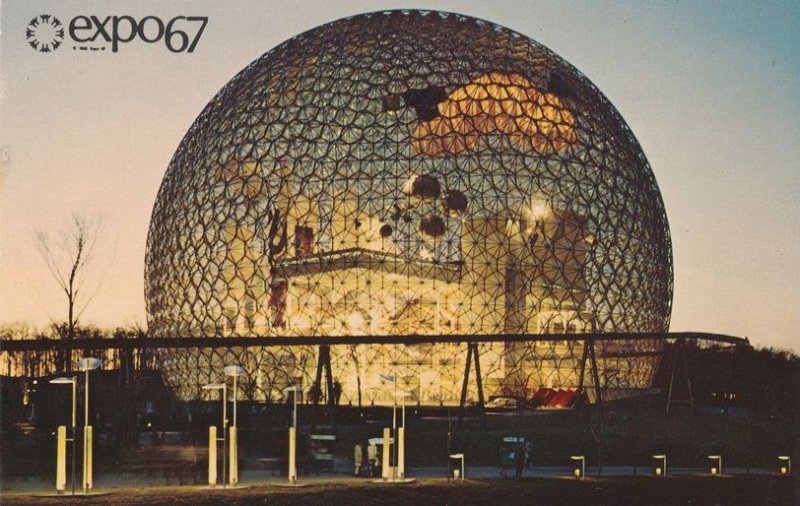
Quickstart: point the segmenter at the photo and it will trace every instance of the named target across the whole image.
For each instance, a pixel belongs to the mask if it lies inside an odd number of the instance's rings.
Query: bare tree
[[[88,267],[92,260],[94,250],[101,227],[100,221],[90,221],[76,213],[72,213],[70,227],[61,234],[57,242],[52,241],[48,234],[39,228],[34,230],[34,242],[49,271],[66,296],[68,305],[67,327],[66,338],[71,341],[75,336],[76,327],[81,315],[99,288],[101,283],[97,283],[88,295],[84,295],[84,289],[87,288]]]

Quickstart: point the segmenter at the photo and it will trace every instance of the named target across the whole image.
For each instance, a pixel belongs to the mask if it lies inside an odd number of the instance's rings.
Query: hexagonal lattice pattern
[[[665,212],[653,174],[635,138],[612,105],[582,74],[540,44],[502,27],[463,16],[430,12],[388,12],[355,16],[308,31],[266,53],[231,80],[208,105],[186,134],[171,162],[156,201],[148,239],[145,278],[150,333],[154,336],[315,336],[369,335],[523,334],[667,331],[672,293],[671,245]],[[394,371],[422,403],[456,401],[465,358],[465,344],[333,346],[331,359],[345,398],[387,399],[377,374]],[[277,349],[174,351],[164,358],[170,379],[192,391],[225,363],[239,361],[250,370],[252,398],[267,399],[287,384],[311,381],[317,358],[312,348],[288,347]],[[530,391],[540,386],[575,387],[580,345],[554,341],[481,345],[482,373],[487,394]],[[654,342],[613,342],[600,347],[599,363],[606,388],[648,387],[657,360],[636,353],[655,349]]]

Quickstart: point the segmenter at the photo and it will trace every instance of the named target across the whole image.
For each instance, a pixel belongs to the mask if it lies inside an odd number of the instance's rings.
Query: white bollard
[[[232,426],[229,430],[229,456],[230,466],[229,477],[230,475],[229,483],[234,486],[238,484],[238,461],[237,428]]]
[[[388,428],[384,428],[383,439],[384,440],[382,458],[382,479],[387,480],[391,476],[390,469],[390,454],[392,449],[391,446],[391,429],[387,427]]]
[[[404,463],[405,431],[403,426],[398,429],[398,442],[397,440],[398,448],[398,457],[397,468],[398,466],[397,476],[402,479],[404,478]]]
[[[289,427],[289,465],[288,474],[289,480],[292,484],[296,483],[297,479],[296,460],[296,427]]]
[[[66,426],[58,426],[57,431],[57,448],[56,483],[56,488],[58,493],[62,493],[65,491],[66,483]]]
[[[93,426],[86,426],[84,436],[84,450],[85,448],[84,461],[83,486],[84,491],[91,489],[93,485]]]
[[[209,443],[208,466],[208,484],[211,486],[215,486],[217,482],[217,430],[216,426],[209,426]]]

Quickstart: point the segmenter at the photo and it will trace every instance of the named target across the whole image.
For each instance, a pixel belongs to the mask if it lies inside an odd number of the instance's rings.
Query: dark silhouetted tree
[[[76,328],[80,317],[99,288],[102,281],[96,282],[89,293],[85,293],[88,281],[89,267],[101,228],[100,221],[91,221],[74,212],[69,227],[61,233],[58,239],[54,241],[45,231],[37,228],[34,232],[34,242],[51,275],[65,294],[67,302],[66,332],[61,335],[70,341],[75,338]],[[63,365],[67,371],[71,370],[71,361],[65,358]]]

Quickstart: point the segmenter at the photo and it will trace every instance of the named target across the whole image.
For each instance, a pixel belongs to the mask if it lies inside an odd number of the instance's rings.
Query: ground
[[[262,486],[225,490],[194,487],[166,487],[121,490],[105,495],[71,498],[5,494],[0,496],[2,505],[59,504],[144,504],[177,506],[182,505],[225,504],[236,505],[255,504],[297,506],[318,506],[351,504],[359,506],[497,504],[663,504],[786,505],[797,504],[799,480],[779,476],[693,477],[670,478],[639,477],[633,478],[589,478],[584,481],[567,478],[539,479],[487,479],[463,481],[425,480],[403,485],[387,485],[359,482],[316,484],[301,488],[266,487]]]
[[[183,432],[158,432],[144,429],[138,447],[116,448],[99,439],[95,448],[95,480],[98,491],[111,491],[103,496],[68,499],[83,504],[240,504],[313,505],[342,504],[390,506],[394,504],[434,505],[463,504],[800,504],[799,480],[778,476],[778,455],[795,455],[800,429],[796,416],[702,408],[696,415],[684,407],[666,418],[658,399],[644,399],[631,403],[609,403],[601,418],[590,408],[578,419],[574,411],[500,412],[487,415],[485,429],[481,417],[474,414],[456,431],[456,410],[433,413],[408,407],[406,462],[410,475],[419,479],[414,484],[387,486],[351,478],[354,443],[381,435],[384,426],[391,425],[391,409],[345,409],[341,414],[332,451],[338,465],[319,474],[307,459],[300,469],[300,478],[310,485],[299,489],[280,488],[277,483],[285,483],[286,406],[279,406],[256,416],[241,416],[240,467],[243,489],[214,491],[201,486],[207,481],[207,421],[198,422],[197,438]],[[0,504],[63,504],[68,498],[44,496],[54,490],[54,441],[50,430],[36,430],[32,432],[10,431],[0,436]],[[510,434],[528,437],[533,441],[533,466],[522,479],[499,479],[499,449]],[[446,474],[449,431],[450,453],[465,453],[468,481],[455,483],[441,480]],[[590,478],[583,482],[569,478],[572,455],[585,455]],[[708,476],[711,454],[725,455],[725,470],[736,468],[736,476],[714,477]],[[652,454],[669,454],[670,478],[655,479]],[[311,410],[300,409],[301,434],[335,432],[331,427],[310,428]],[[614,466],[626,466],[628,476],[612,476]],[[264,466],[264,457],[276,457],[275,470]],[[598,464],[603,465],[603,479],[596,478]],[[319,424],[329,419],[321,412],[316,415]]]

